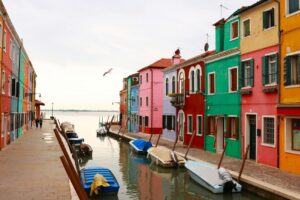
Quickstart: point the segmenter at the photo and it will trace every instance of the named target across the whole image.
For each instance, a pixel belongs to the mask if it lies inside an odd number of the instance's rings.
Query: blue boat
[[[79,145],[85,140],[82,138],[68,138],[69,141],[71,145],[75,144],[73,145]]]
[[[136,153],[145,155],[147,154],[147,150],[151,147],[152,147],[152,143],[148,141],[146,141],[142,139],[135,139],[137,140],[133,140],[129,142],[129,143]]]
[[[81,169],[81,178],[83,187],[87,194],[90,194],[91,185],[94,179],[94,177],[97,173],[102,175],[107,181],[109,184],[109,186],[107,187],[103,187],[99,188],[101,196],[102,195],[117,195],[120,186],[119,186],[118,182],[113,174],[109,169],[101,167],[88,167]]]

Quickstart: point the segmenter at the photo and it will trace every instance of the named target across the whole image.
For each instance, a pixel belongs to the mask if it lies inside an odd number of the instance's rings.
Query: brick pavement
[[[44,199],[42,200],[62,200],[71,199],[71,194],[70,190],[69,179],[59,158],[63,154],[60,148],[56,138],[53,132],[54,124],[52,120],[44,120],[43,127],[42,129],[38,128],[33,128],[28,131],[20,138],[15,141],[0,152],[0,199],[11,200],[19,199],[26,200]],[[44,140],[47,135],[48,139]]]
[[[300,199],[300,175],[297,175],[280,171],[279,169],[260,164],[258,164],[253,161],[247,160],[244,169],[241,180],[246,183],[260,188],[264,190],[289,199]],[[188,159],[200,160],[215,164],[217,165],[219,161],[221,154],[217,154],[194,148],[191,148],[188,155]],[[242,160],[224,156],[222,167],[224,167],[230,171],[234,177],[237,177],[239,171],[242,164]],[[130,133],[126,132],[125,135],[134,138],[150,139],[149,138],[150,135],[141,133]],[[175,151],[185,155],[187,146],[182,144],[182,142],[178,142]],[[159,145],[165,146],[171,149],[175,143],[161,138],[159,142]],[[113,126],[111,129],[112,132],[117,133],[119,129],[119,126]],[[158,135],[154,135],[152,138],[152,143],[156,143]]]

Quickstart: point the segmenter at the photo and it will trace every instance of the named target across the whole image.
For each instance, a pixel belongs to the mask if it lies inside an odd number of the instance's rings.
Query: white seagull
[[[108,74],[112,72],[111,71],[114,69],[112,68],[111,68],[102,75],[104,76]]]

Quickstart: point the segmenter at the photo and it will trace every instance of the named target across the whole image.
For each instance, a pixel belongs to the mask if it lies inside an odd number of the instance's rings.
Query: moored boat
[[[146,155],[148,150],[148,149],[152,147],[152,143],[150,141],[146,141],[142,139],[134,139],[136,140],[131,140],[129,143],[132,148],[137,154],[141,154]]]
[[[83,138],[68,138],[69,141],[71,145],[75,145],[76,146],[81,144],[84,140]]]
[[[196,182],[207,189],[214,193],[236,192],[241,192],[242,186],[237,182],[231,178],[231,176],[228,171],[227,171],[223,168],[218,169],[217,166],[201,161],[193,161],[190,160],[186,161],[185,166],[191,178]]]
[[[107,131],[105,127],[103,126],[100,126],[96,131],[98,136],[99,135],[106,135],[107,133]]]
[[[110,186],[102,187],[98,187],[97,189],[101,195],[117,195],[119,190],[119,184],[117,180],[113,174],[109,169],[101,167],[89,167],[81,169],[81,178],[83,187],[87,194],[90,194],[91,190],[91,186],[94,180],[95,175],[98,174],[102,175],[106,180],[109,185]]]
[[[81,143],[79,146],[79,155],[82,156],[92,156],[93,151],[92,147],[88,144],[84,143]]]

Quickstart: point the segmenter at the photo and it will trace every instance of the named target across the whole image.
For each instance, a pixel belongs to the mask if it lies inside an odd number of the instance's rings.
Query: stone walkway
[[[37,199],[50,200],[62,200],[71,199],[69,179],[59,157],[63,154],[56,138],[54,134],[53,129],[55,126],[52,120],[44,120],[43,127],[42,129],[38,128],[33,128],[28,131],[20,138],[15,141],[0,152],[0,199],[11,200],[33,200]]]
[[[279,169],[256,163],[252,161],[247,160],[245,164],[244,170],[242,175],[241,180],[246,183],[253,186],[253,185],[267,191],[274,193],[279,196],[289,199],[300,199],[300,175],[292,174],[280,171]],[[204,161],[218,165],[221,155],[205,151],[199,149],[191,148],[188,154],[188,159],[196,160],[200,160]],[[222,166],[229,170],[235,178],[238,177],[238,173],[240,169],[242,164],[242,160],[224,156]],[[131,138],[139,138],[148,140],[150,135],[141,133],[127,133],[127,131],[124,135]],[[175,151],[182,154],[186,153],[187,146],[182,144],[182,142],[178,142]],[[175,143],[161,138],[159,142],[159,145],[165,146],[171,149]],[[111,131],[117,133],[119,129],[119,126],[112,126]],[[156,143],[157,139],[157,135],[154,135],[152,139],[152,143]],[[299,165],[300,168],[300,162]]]

